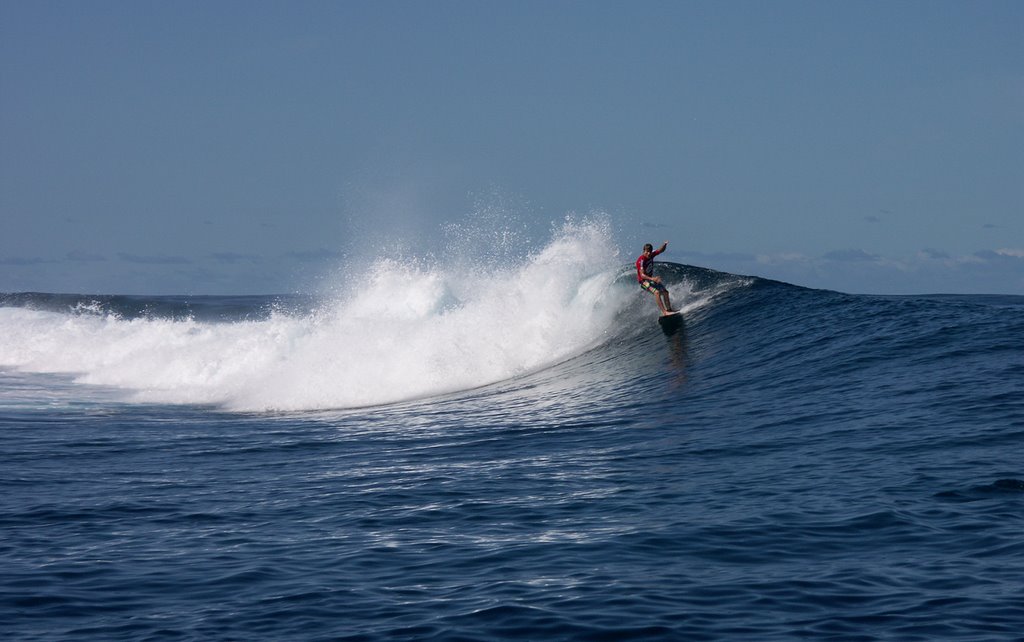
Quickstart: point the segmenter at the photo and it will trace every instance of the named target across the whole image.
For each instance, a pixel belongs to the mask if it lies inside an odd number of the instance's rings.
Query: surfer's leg
[[[668,314],[663,301],[663,295],[666,291],[663,285],[652,281],[646,280],[641,283],[641,288],[651,293],[655,298],[656,303],[663,315]]]
[[[664,291],[659,292],[654,292],[655,299],[658,306],[660,310],[662,315],[668,314],[668,310],[664,302]]]
[[[663,315],[669,314],[672,310],[670,302],[668,290],[663,284],[657,283],[654,293],[660,309]]]
[[[664,311],[669,312],[673,311],[670,300],[670,296],[667,287],[660,292],[660,297],[663,303],[662,307]]]

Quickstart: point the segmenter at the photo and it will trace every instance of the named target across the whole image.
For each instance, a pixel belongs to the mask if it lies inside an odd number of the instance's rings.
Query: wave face
[[[143,297],[24,294],[0,295],[0,416],[5,474],[0,476],[0,617],[12,639],[340,639],[367,640],[795,639],[936,640],[1016,639],[1024,626],[1021,589],[1024,517],[1024,296],[854,296],[665,262],[655,264],[685,316],[678,332],[662,333],[652,297],[637,288],[630,258],[617,255],[605,224],[567,222],[547,245],[519,260],[377,261],[366,279],[330,297]]]

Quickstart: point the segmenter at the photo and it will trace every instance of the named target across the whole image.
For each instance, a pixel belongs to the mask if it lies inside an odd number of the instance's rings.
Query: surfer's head
[[[643,253],[646,254],[653,252],[653,245],[649,243],[648,243],[643,246]]]

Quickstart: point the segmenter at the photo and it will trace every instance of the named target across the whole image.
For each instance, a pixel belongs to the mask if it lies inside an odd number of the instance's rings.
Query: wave
[[[17,294],[0,297],[0,364],[25,372],[69,373],[76,383],[117,389],[131,402],[212,404],[234,410],[300,410],[371,406],[468,390],[538,372],[629,336],[642,318],[649,329],[657,308],[637,289],[631,266],[624,266],[606,222],[569,220],[544,248],[515,263],[475,266],[463,259],[443,264],[385,259],[377,262],[366,280],[327,300],[308,297],[149,297]],[[684,312],[698,308],[717,292],[746,281],[697,268],[662,263],[658,265]]]
[[[73,399],[111,396],[132,402],[212,405],[238,411],[288,411],[366,407],[455,394],[526,408],[557,403],[630,409],[659,391],[678,391],[683,383],[691,396],[711,393],[718,404],[738,404],[766,414],[782,403],[809,416],[831,412],[808,403],[832,390],[830,407],[887,400],[896,415],[918,405],[947,404],[954,419],[978,388],[1017,421],[1014,384],[1020,377],[1018,337],[1024,334],[1024,297],[886,297],[843,294],[668,262],[655,264],[685,316],[683,330],[668,338],[658,329],[656,304],[637,287],[631,261],[622,259],[606,221],[567,221],[540,250],[522,257],[485,255],[476,262],[462,252],[447,260],[379,260],[362,281],[350,277],[348,287],[327,297],[148,297],[23,294],[0,295],[0,367],[8,377],[36,373],[63,373]],[[24,381],[0,388],[0,401],[26,398]],[[52,381],[38,389],[66,391],[64,383]]]

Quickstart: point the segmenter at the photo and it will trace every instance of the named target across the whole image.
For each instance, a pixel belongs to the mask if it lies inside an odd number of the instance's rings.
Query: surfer
[[[656,251],[651,244],[645,244],[641,255],[636,261],[637,277],[641,288],[655,295],[656,301],[663,316],[673,313],[667,288],[661,283],[661,277],[651,275],[650,271],[654,257],[664,252],[667,247],[667,241]]]

